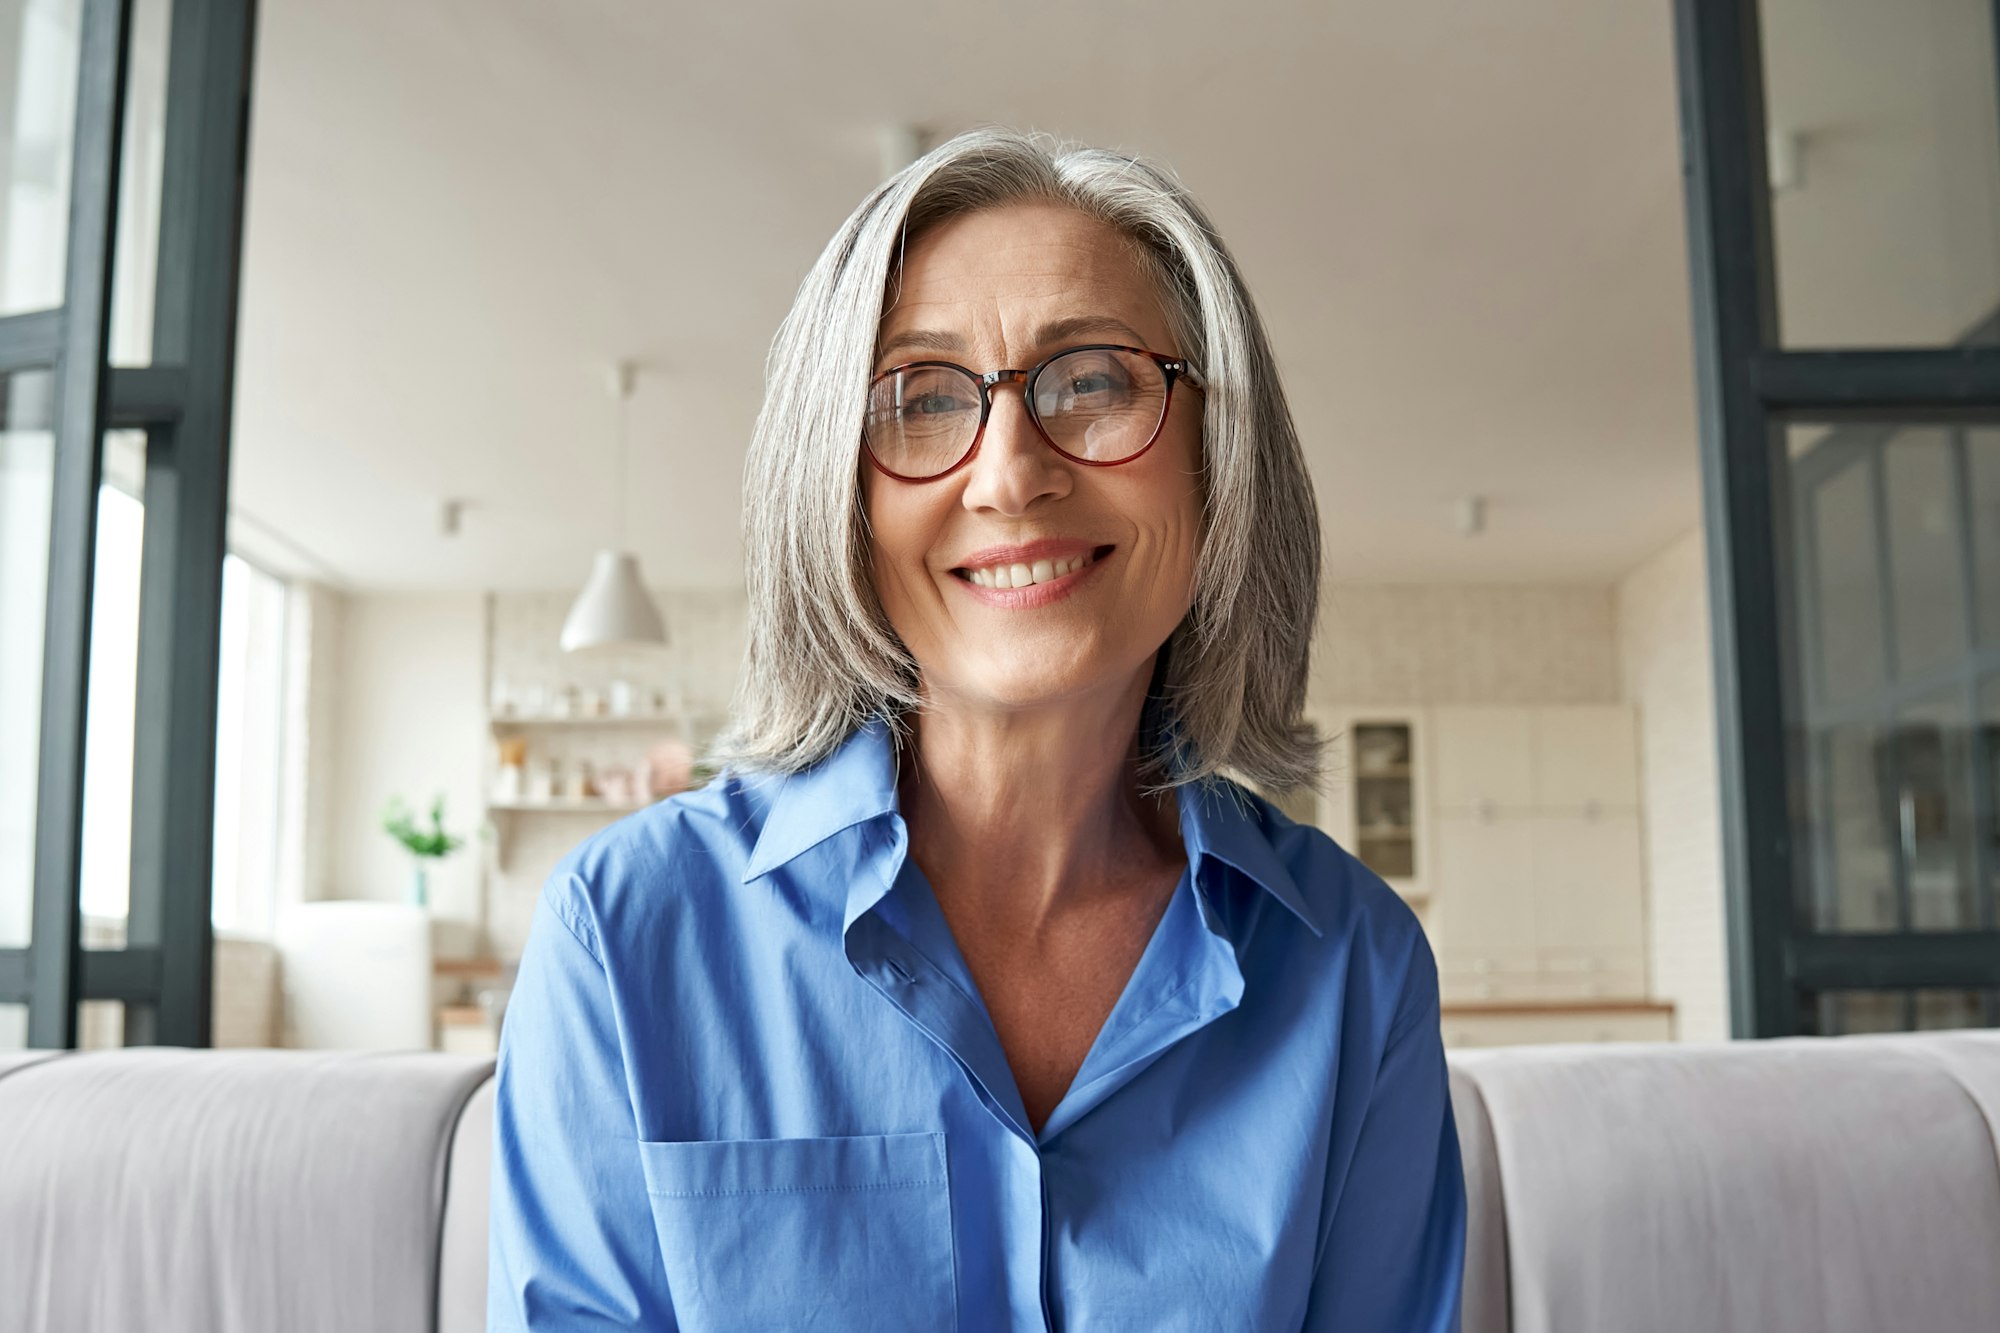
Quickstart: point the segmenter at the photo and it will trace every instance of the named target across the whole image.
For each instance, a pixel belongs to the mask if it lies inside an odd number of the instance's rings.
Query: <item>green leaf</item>
[[[382,826],[386,832],[413,855],[426,858],[442,858],[463,845],[464,839],[446,832],[443,826],[444,798],[440,793],[432,802],[429,813],[430,827],[427,831],[418,826],[409,807],[401,797],[392,797],[385,807],[382,816]]]

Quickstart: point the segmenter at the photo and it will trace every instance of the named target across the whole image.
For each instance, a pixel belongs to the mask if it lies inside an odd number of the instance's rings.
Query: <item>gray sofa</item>
[[[1572,1046],[1453,1052],[1452,1089],[1469,1182],[1465,1330],[1757,1333],[1995,1333],[2000,1320],[2000,1031],[1686,1046]],[[136,1049],[89,1054],[0,1054],[0,1328],[15,1333],[354,1331],[467,1333],[482,1328],[492,1089],[490,1060],[442,1055]]]

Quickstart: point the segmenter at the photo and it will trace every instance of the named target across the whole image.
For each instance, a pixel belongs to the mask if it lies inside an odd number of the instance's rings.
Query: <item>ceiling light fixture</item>
[[[610,382],[618,400],[615,488],[617,545],[599,550],[588,580],[569,612],[561,632],[560,645],[565,652],[666,646],[667,637],[663,620],[641,578],[638,560],[625,545],[626,456],[628,404],[635,390],[638,367],[630,360],[617,363]]]

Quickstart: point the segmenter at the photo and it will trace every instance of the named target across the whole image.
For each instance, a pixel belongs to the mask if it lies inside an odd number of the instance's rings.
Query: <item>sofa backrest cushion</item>
[[[449,1183],[442,1225],[438,1302],[438,1333],[486,1333],[486,1314],[492,1145],[496,1081],[490,1078],[483,1082],[467,1102],[450,1154]]]
[[[1660,1330],[1755,1329],[1762,1333],[1872,1333],[1884,1329],[1990,1333],[2000,1327],[2000,1166],[1996,1166],[1996,1124],[2000,1124],[2000,1031],[1902,1036],[1788,1039],[1691,1046],[1570,1046],[1453,1053],[1454,1071],[1476,1086],[1491,1121],[1503,1203],[1512,1324],[1517,1333],[1570,1329]]]
[[[1505,1222],[1501,1178],[1492,1125],[1481,1093],[1471,1077],[1454,1064],[1449,1070],[1449,1089],[1460,1147],[1467,1201],[1466,1242],[1461,1305],[1462,1333],[1508,1333],[1509,1303]]]
[[[57,1057],[0,1076],[0,1327],[14,1333],[242,1333],[322,1329],[426,1333],[434,1326],[446,1166],[462,1108],[493,1067],[492,1059],[435,1054],[137,1048]]]

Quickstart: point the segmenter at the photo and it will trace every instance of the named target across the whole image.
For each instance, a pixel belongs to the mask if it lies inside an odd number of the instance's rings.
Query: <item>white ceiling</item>
[[[628,522],[651,581],[675,586],[737,583],[740,470],[770,337],[822,243],[878,178],[878,133],[901,122],[939,134],[993,121],[1164,157],[1211,208],[1268,320],[1317,478],[1331,579],[1611,581],[1698,522],[1697,461],[1669,6],[1572,0],[1218,5],[1181,0],[946,6],[901,3],[661,5],[632,0],[264,0],[253,117],[233,504],[260,548],[352,588],[558,587],[579,584],[613,520],[611,360],[633,354],[656,366],[634,400]],[[1453,530],[1454,503],[1472,492],[1488,497],[1488,532],[1469,539]],[[460,536],[439,534],[439,502],[468,502]]]

